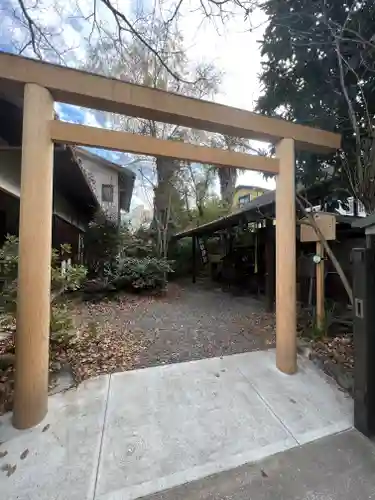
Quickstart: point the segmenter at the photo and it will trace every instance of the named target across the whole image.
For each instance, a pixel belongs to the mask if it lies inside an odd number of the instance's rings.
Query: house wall
[[[118,172],[101,164],[100,158],[96,161],[83,155],[76,151],[76,155],[81,159],[83,168],[89,173],[88,177],[92,187],[99,202],[104,211],[112,217],[119,219],[119,189]],[[103,201],[102,196],[102,185],[113,185],[113,203]]]
[[[71,224],[68,223],[59,217],[55,215],[53,218],[52,233],[52,245],[54,249],[59,249],[61,245],[65,244],[69,244],[71,248],[71,254],[69,254],[69,257],[73,263],[81,263],[82,258],[80,244],[83,240],[83,233],[77,228]],[[63,259],[67,257],[62,256]]]
[[[232,207],[233,210],[238,210],[236,209],[242,208],[241,199],[243,197],[247,197],[249,194],[249,198],[247,202],[247,203],[251,201],[257,197],[262,195],[266,192],[260,188],[248,188],[244,187],[235,191],[233,198]]]
[[[18,198],[20,197],[21,158],[21,151],[18,149],[8,149],[4,150],[0,150],[0,189]],[[54,196],[54,214],[58,215],[60,218],[82,230],[85,228],[85,222],[81,217],[78,211],[72,206],[70,202],[55,189]]]
[[[82,238],[82,231],[70,223],[65,221],[55,214],[54,215],[52,221],[52,244],[53,248],[59,249],[60,245],[67,243],[71,245],[72,252],[70,256],[74,262],[80,262],[80,241]],[[19,236],[19,210],[20,206],[18,197],[9,194],[2,190],[0,190],[0,246],[4,243],[7,234]]]

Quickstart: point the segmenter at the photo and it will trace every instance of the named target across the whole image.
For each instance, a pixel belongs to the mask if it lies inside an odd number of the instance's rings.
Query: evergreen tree
[[[308,125],[336,131],[342,134],[342,151],[328,158],[300,152],[297,158],[297,177],[306,185],[311,185],[319,179],[332,176],[336,180],[337,196],[341,198],[340,190],[361,200],[369,212],[375,211],[375,146],[374,127],[375,105],[375,3],[371,0],[354,1],[318,0],[268,0],[262,6],[269,19],[262,46],[263,68],[260,76],[263,92],[258,102],[258,110],[268,115],[276,115]]]

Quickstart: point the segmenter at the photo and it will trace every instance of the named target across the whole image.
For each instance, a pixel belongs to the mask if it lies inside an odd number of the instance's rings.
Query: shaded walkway
[[[309,443],[275,455],[254,464],[250,464],[163,492],[148,496],[146,500],[296,500],[338,500],[371,499],[375,498],[375,446],[357,431],[351,430]]]
[[[130,500],[192,481],[251,462],[256,462],[266,457],[352,427],[352,402],[310,362],[300,359],[300,372],[294,376],[283,375],[275,367],[275,352],[271,350],[215,358],[108,375],[87,381],[74,390],[52,396],[50,400],[50,413],[43,423],[34,429],[22,432],[11,429],[9,415],[0,418],[0,448],[0,491],[7,500],[80,500],[84,499],[111,500]]]

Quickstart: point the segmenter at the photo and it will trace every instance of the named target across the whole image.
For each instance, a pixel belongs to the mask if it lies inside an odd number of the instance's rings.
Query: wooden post
[[[321,242],[317,240],[316,245],[316,255],[320,256],[321,260],[316,266],[316,322],[318,329],[322,331],[324,329],[325,321],[325,273],[324,252],[324,248]]]
[[[265,279],[265,290],[266,308],[267,312],[274,312],[275,296],[275,228],[273,224],[273,220],[267,218],[266,222],[266,226],[265,235],[266,239],[265,244],[265,270],[266,274]]]
[[[16,362],[13,423],[16,428],[25,429],[36,425],[43,419],[47,412],[49,351],[50,304],[52,209],[53,181],[53,144],[50,138],[49,123],[54,118],[53,99],[47,90],[34,84],[26,84],[24,95],[21,184],[20,208],[18,289],[17,304]]]
[[[197,240],[197,238],[194,234],[192,237],[192,281],[195,285],[196,281],[196,252],[197,244],[196,246]]]
[[[276,148],[276,154],[279,159],[279,172],[276,182],[276,363],[279,370],[287,374],[293,374],[297,371],[296,321],[296,224],[295,201],[295,170],[294,141],[290,139],[281,139]]]

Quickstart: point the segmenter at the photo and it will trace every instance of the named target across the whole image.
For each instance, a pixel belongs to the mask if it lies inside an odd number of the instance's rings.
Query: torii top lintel
[[[112,112],[219,133],[275,143],[283,138],[294,138],[296,148],[316,152],[329,152],[340,148],[341,136],[338,134],[294,123],[207,101],[200,100],[160,90],[133,84],[110,78],[6,53],[0,53],[0,89],[4,89],[8,92],[22,92],[24,84],[32,82],[48,89],[56,101]]]

